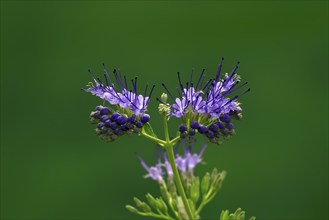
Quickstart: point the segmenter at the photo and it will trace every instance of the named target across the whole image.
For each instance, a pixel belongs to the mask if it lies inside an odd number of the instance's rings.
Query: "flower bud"
[[[209,173],[205,173],[207,174],[202,178],[201,185],[201,191],[203,196],[205,196],[207,194],[209,187],[210,179],[210,175]]]
[[[141,118],[140,121],[144,124],[148,122],[150,120],[150,116],[148,114],[144,114]]]
[[[168,97],[166,93],[162,93],[161,97],[161,101],[164,103],[168,102],[167,101],[167,97]]]
[[[186,125],[185,124],[181,124],[179,127],[179,131],[181,132],[185,132],[187,129]]]
[[[100,112],[101,115],[107,115],[111,112],[110,111],[107,107],[105,107],[101,109]]]
[[[126,205],[126,207],[130,212],[138,214],[138,210],[134,207],[129,205]]]

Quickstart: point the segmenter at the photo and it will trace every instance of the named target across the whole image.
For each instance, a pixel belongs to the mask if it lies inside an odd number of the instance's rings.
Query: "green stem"
[[[142,216],[152,217],[162,219],[170,220],[174,220],[173,218],[162,215],[157,215],[159,214],[150,213],[138,212],[136,213]]]
[[[167,116],[164,116],[163,119],[164,131],[165,135],[165,139],[166,143],[169,143],[170,141],[168,126],[168,120]]]
[[[176,137],[170,141],[170,144],[174,145],[180,140],[180,136],[178,136]]]
[[[162,146],[163,146],[167,143],[166,142],[162,140],[152,136],[148,134],[143,131],[142,130],[141,135],[142,135],[147,138],[161,145]]]
[[[168,120],[167,116],[164,116],[163,119],[164,131],[165,137],[165,141],[158,138],[152,136],[148,134],[142,130],[141,135],[155,142],[164,147],[165,147],[167,154],[167,156],[173,172],[174,180],[176,184],[179,193],[182,199],[184,206],[186,212],[189,217],[190,220],[195,220],[194,215],[191,210],[182,182],[180,175],[177,168],[174,154],[173,147],[179,139],[180,137],[178,136],[171,140],[170,139],[168,127]],[[156,215],[158,216],[154,216],[152,217],[160,218],[160,216]]]
[[[185,193],[180,176],[180,175],[177,168],[174,155],[173,146],[173,145],[169,143],[165,145],[165,147],[170,164],[173,171],[174,177],[175,182],[180,195],[183,201],[184,206],[187,213],[190,219],[193,220],[194,218],[193,214],[191,211],[188,200]]]

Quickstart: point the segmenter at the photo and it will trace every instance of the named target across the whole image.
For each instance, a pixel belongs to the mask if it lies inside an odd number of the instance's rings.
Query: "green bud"
[[[157,205],[161,211],[163,211],[165,213],[169,212],[168,211],[167,205],[166,204],[163,200],[162,198],[158,198],[156,199]]]
[[[219,190],[221,187],[223,180],[225,179],[226,173],[225,171],[221,171],[223,172],[219,173],[217,179],[215,181],[214,188],[216,191],[220,191]]]
[[[139,211],[134,207],[129,205],[124,206],[131,212],[134,213],[138,214]]]
[[[160,187],[160,191],[163,198],[169,203],[170,201],[170,196],[168,194],[166,187],[165,188],[162,184]]]
[[[166,93],[162,93],[161,97],[161,101],[164,103],[168,102],[167,101],[167,97],[168,97]]]
[[[189,219],[189,217],[186,211],[181,197],[177,197],[177,208],[178,212],[182,219]]]
[[[196,204],[200,196],[200,182],[199,177],[196,177],[194,180],[192,185],[191,188],[190,196],[192,200],[194,203],[195,204]]]
[[[142,209],[142,202],[137,198],[135,197],[133,198],[136,205],[139,209]]]
[[[173,179],[170,179],[168,182],[168,190],[171,195],[175,195],[173,194],[176,193],[176,187],[174,182]]]
[[[218,172],[217,168],[214,168],[211,174],[211,180],[213,181],[217,178]]]
[[[139,200],[138,198],[134,197],[134,201],[135,201],[137,207],[145,212],[145,213],[152,212],[151,208],[145,203]]]
[[[152,212],[151,207],[150,209],[150,205],[149,207],[144,201],[142,204],[142,207],[141,207],[144,212],[147,213]]]
[[[146,196],[146,197],[148,201],[148,202],[151,206],[152,207],[155,209],[157,209],[157,204],[156,200],[152,195],[148,193]]]
[[[245,212],[240,208],[238,208],[233,215],[233,219],[236,220],[244,220],[245,218]]]
[[[207,172],[203,178],[202,177],[201,186],[201,191],[203,196],[204,196],[208,193],[210,180],[210,174],[208,173]]]
[[[228,220],[229,218],[229,210],[225,210],[224,212],[224,209],[221,213],[220,218],[220,220]]]

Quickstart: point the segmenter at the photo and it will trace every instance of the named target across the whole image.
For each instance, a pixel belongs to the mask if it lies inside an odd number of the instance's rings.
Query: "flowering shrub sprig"
[[[194,83],[193,77],[194,71],[190,74],[189,81],[184,85],[179,72],[178,77],[177,97],[173,96],[166,85],[162,84],[166,92],[162,94],[161,99],[157,98],[159,105],[158,110],[163,119],[164,133],[164,139],[159,138],[154,132],[150,123],[150,116],[146,113],[149,102],[154,89],[154,84],[149,91],[147,85],[142,95],[137,87],[137,76],[128,84],[126,77],[121,75],[120,71],[115,69],[111,78],[104,64],[104,82],[97,78],[89,71],[93,80],[84,90],[103,99],[109,106],[98,106],[90,113],[90,121],[96,125],[96,134],[109,142],[116,140],[120,137],[126,135],[138,134],[154,142],[164,150],[155,166],[149,166],[142,158],[138,156],[141,166],[147,171],[145,177],[155,180],[159,184],[161,196],[156,198],[149,194],[146,195],[146,203],[134,197],[136,208],[127,204],[126,208],[132,212],[144,216],[163,219],[200,219],[200,213],[204,206],[212,200],[218,192],[226,175],[226,171],[218,172],[216,168],[210,173],[206,173],[202,178],[195,176],[194,168],[202,162],[207,143],[202,144],[199,148],[198,152],[194,152],[195,138],[199,134],[205,137],[211,143],[220,144],[226,139],[235,134],[234,126],[232,120],[242,118],[242,109],[237,99],[251,90],[249,89],[244,90],[236,95],[234,93],[247,85],[247,82],[240,85],[240,78],[236,73],[239,63],[235,65],[232,71],[221,76],[223,58],[218,67],[217,72],[213,78],[205,81],[205,68]],[[244,220],[245,212],[238,208],[234,214],[226,210],[221,212],[220,220]],[[170,139],[168,124],[169,118],[177,118],[181,120],[181,124],[177,130],[177,134],[174,138]],[[183,143],[183,153],[181,156],[174,148],[179,141]],[[172,100],[172,104],[168,103],[168,97]],[[256,219],[252,216],[251,220]]]

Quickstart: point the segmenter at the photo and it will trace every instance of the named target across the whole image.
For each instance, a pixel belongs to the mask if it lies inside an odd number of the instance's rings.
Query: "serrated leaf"
[[[143,131],[147,134],[153,137],[156,137],[157,139],[157,136],[154,132],[150,124],[151,123],[145,123],[143,127]]]

